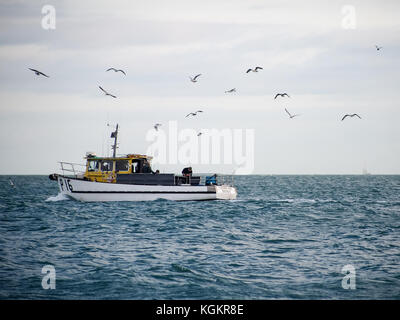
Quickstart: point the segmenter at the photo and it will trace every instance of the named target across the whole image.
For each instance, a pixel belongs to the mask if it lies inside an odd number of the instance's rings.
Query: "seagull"
[[[198,114],[196,113],[201,113],[204,111],[200,110],[195,111],[197,112],[192,112],[186,115],[186,117],[191,116],[189,115],[195,116]]]
[[[35,69],[27,68],[30,70],[34,72],[35,72],[35,74],[39,76],[42,75],[46,77],[50,77],[49,76],[40,71],[39,71]]]
[[[263,69],[263,68],[258,66],[253,69],[249,68],[246,72],[247,73],[251,72],[249,71],[255,72],[259,72],[257,71],[261,69],[262,71]]]
[[[200,74],[196,75],[196,76],[192,78],[191,76],[190,79],[193,83],[194,83],[198,81],[197,79],[200,75],[201,77],[201,74]]]
[[[10,186],[15,187],[15,185],[11,179],[9,179]]]
[[[286,93],[277,93],[274,98],[275,99],[279,96],[285,97],[283,96],[291,97]]]
[[[158,123],[154,125],[154,129],[157,131],[158,131],[158,127],[162,125],[163,124]]]
[[[127,74],[121,69],[116,69],[112,67],[112,68],[107,69],[106,72],[112,70],[114,70],[114,72],[121,72],[125,75]]]
[[[347,117],[352,117],[356,116],[360,119],[362,118],[357,114],[347,114],[340,120],[342,121]]]
[[[288,114],[291,119],[295,117],[301,115],[299,114],[293,114],[295,115],[290,114],[290,112],[285,108],[286,113]]]
[[[104,90],[101,86],[98,87],[104,92],[106,96],[110,96],[114,98],[116,98],[116,96],[111,94],[110,94]]]
[[[379,46],[375,45],[377,51],[378,49],[378,51],[383,48],[381,47],[377,47]]]
[[[231,89],[227,91],[224,92],[226,93],[231,93],[236,92],[236,88],[232,88],[234,89]]]

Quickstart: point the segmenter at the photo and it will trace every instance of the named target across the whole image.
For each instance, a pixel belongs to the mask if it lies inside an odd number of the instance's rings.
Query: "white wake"
[[[68,196],[60,192],[57,196],[51,196],[44,201],[48,202],[50,201],[52,202],[68,200],[71,199]]]

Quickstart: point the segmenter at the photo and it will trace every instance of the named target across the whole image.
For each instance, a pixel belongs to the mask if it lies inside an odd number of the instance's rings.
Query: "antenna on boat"
[[[113,151],[113,158],[117,157],[116,156],[116,149],[118,148],[117,145],[118,129],[118,124],[116,125],[116,129],[115,131],[111,133],[111,138],[114,138],[114,143],[112,147]]]

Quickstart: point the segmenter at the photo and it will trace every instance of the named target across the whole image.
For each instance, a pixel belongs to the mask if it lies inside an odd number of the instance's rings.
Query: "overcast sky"
[[[0,1],[0,174],[47,174],[58,171],[57,161],[82,162],[87,150],[107,155],[111,143],[109,123],[121,125],[119,153],[145,153],[150,145],[145,136],[155,123],[163,123],[162,129],[168,134],[168,121],[177,121],[179,129],[253,129],[255,135],[254,174],[360,174],[364,168],[374,174],[400,174],[400,108],[399,104],[400,64],[400,1],[300,1],[234,0],[194,1],[190,0],[146,1],[70,1]],[[43,5],[53,5],[56,11],[55,29],[43,29]],[[192,165],[195,171],[231,171],[234,166]],[[158,166],[163,170],[180,172],[184,164]],[[205,111],[192,120],[184,115],[199,108]],[[50,78],[38,77],[27,68],[34,68],[49,74]],[[99,89],[99,85],[119,97],[115,99],[103,95]],[[127,75],[105,71],[110,67],[125,69]],[[355,9],[355,23],[349,25],[349,7]],[[362,118],[341,119],[345,113],[358,113]],[[246,74],[246,69],[262,65],[263,71]],[[277,92],[287,92],[291,97],[273,100]],[[190,82],[189,77],[199,73],[203,74],[197,83]],[[301,115],[293,119],[288,118],[285,109]],[[237,88],[237,93],[224,94],[230,88]],[[375,45],[384,47],[377,52]]]

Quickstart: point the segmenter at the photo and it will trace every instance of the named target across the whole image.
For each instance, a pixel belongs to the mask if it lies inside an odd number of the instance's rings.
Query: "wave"
[[[272,202],[279,202],[296,203],[315,203],[318,201],[314,199],[307,199],[301,198],[291,199],[287,198],[289,199],[285,199],[269,200]]]
[[[51,196],[44,201],[48,202],[54,202],[67,200],[71,199],[68,196],[60,192],[57,196]]]

